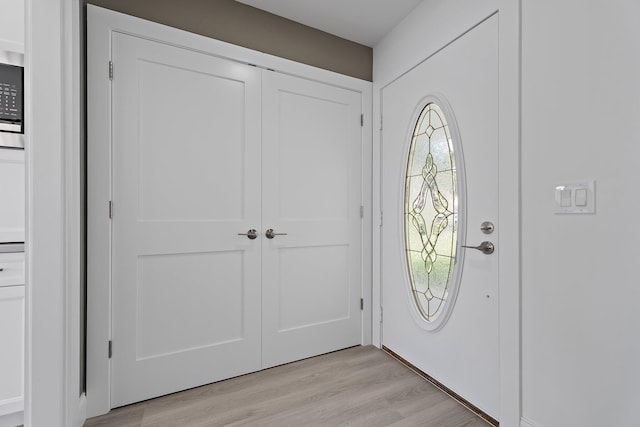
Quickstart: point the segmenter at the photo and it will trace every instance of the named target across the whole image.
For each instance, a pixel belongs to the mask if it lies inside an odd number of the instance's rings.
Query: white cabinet
[[[22,417],[24,389],[24,312],[25,304],[24,271],[23,267],[24,259],[23,253],[0,253],[0,306],[0,427],[19,425]]]
[[[2,345],[0,351],[0,390],[0,417],[9,414],[23,411],[23,395],[24,325],[24,286],[12,286],[10,287],[0,287],[0,341]]]
[[[0,202],[2,207],[0,210],[0,243],[7,242],[25,242],[25,153],[23,149],[0,148]]]
[[[25,246],[21,244],[11,245],[2,244],[0,248],[0,289],[7,287],[12,287],[24,285],[24,254],[23,250]],[[21,252],[7,253],[2,253],[2,249],[8,246],[21,249]],[[4,343],[1,340],[0,343]]]
[[[2,0],[2,13],[0,13],[0,50],[19,52],[23,52],[24,48],[24,0]]]

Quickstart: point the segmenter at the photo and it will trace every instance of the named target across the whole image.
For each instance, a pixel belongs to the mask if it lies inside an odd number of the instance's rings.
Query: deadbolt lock
[[[493,223],[489,221],[486,221],[482,223],[480,229],[484,234],[492,234],[495,228]]]

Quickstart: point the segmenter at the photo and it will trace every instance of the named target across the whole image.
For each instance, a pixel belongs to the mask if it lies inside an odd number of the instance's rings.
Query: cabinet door
[[[12,252],[8,253],[0,253],[0,287],[4,287],[24,285],[25,281],[24,280],[25,275],[24,266],[24,252]]]
[[[23,364],[24,356],[24,286],[11,286],[7,287],[0,287],[0,409],[0,416],[23,410],[23,376],[24,368]]]
[[[24,150],[7,148],[0,148],[0,201],[1,205],[0,214],[0,242],[25,242],[25,163]]]
[[[25,30],[24,26],[25,18],[24,14],[25,4],[24,0],[2,0],[2,13],[0,13],[0,50],[4,50],[18,52],[24,52],[24,40]]]

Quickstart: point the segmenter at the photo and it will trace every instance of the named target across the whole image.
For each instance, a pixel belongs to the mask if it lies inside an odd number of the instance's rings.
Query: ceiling
[[[423,0],[235,0],[240,2],[349,40],[371,47],[375,45]]]

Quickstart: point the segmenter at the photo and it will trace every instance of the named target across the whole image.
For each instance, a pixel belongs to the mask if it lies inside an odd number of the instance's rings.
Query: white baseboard
[[[80,427],[82,427],[84,424],[87,418],[86,411],[86,395],[83,393],[80,397],[79,403],[78,406],[78,411],[76,415],[76,421],[74,424]]]
[[[521,418],[520,427],[542,427],[523,417]]]
[[[22,425],[24,422],[24,400],[22,396],[17,397],[0,401],[0,427],[14,427]]]
[[[0,427],[14,427],[23,425],[24,421],[24,411],[20,411],[0,416]]]

